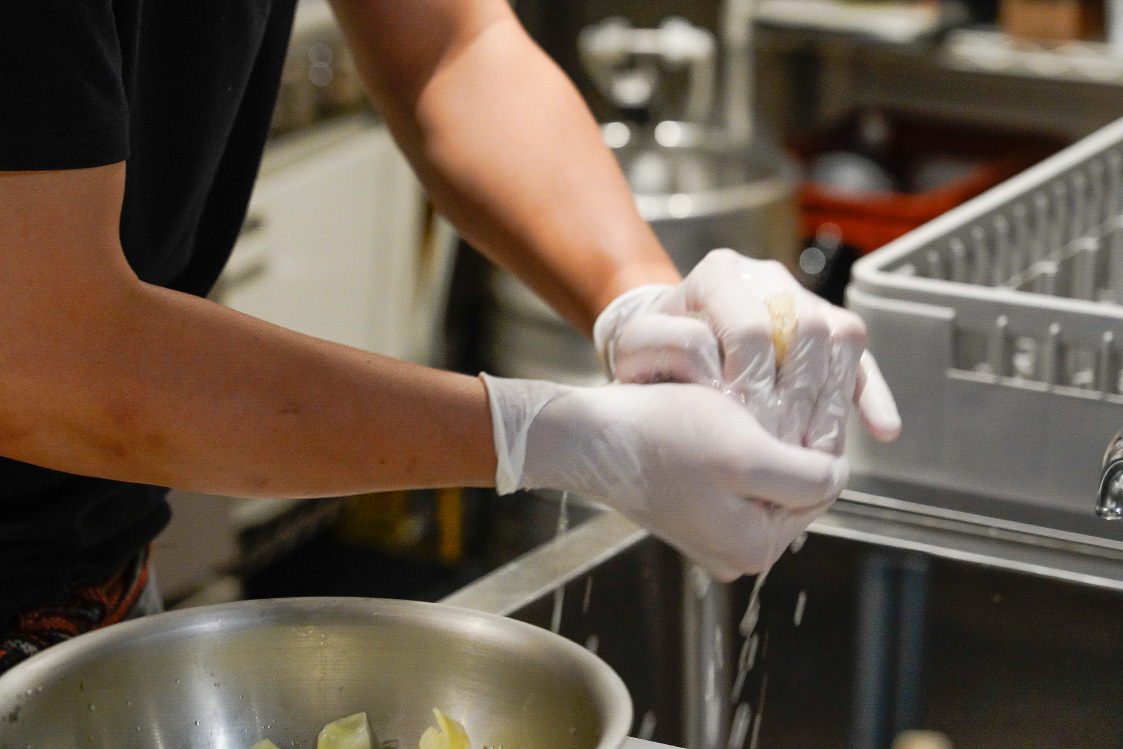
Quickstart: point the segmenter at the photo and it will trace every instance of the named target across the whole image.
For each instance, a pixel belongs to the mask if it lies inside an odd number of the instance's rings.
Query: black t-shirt
[[[297,0],[0,0],[0,170],[53,170],[91,167],[127,161],[120,234],[127,259],[141,280],[197,295],[206,295],[228,257],[241,225],[265,143]],[[0,628],[22,607],[63,597],[75,585],[112,571],[157,535],[170,517],[164,489],[70,475],[0,458]]]

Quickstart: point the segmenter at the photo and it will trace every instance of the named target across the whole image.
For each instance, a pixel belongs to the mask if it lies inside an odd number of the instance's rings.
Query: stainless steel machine
[[[605,141],[612,148],[632,188],[638,208],[681,271],[686,274],[709,250],[726,246],[750,256],[793,262],[799,237],[796,191],[799,180],[798,166],[754,123],[749,105],[752,84],[747,15],[733,11],[744,3],[732,3],[725,25],[724,65],[719,65],[715,35],[673,17],[654,29],[635,28],[622,19],[609,19],[584,30],[580,38],[581,59],[602,92],[615,106],[621,118],[601,125]],[[501,375],[552,379],[575,384],[587,384],[601,380],[600,366],[590,344],[512,275],[497,270],[491,282],[496,308],[490,355],[492,370]]]

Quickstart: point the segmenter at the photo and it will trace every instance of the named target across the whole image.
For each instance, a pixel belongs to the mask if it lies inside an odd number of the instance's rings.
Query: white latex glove
[[[623,382],[688,382],[717,386],[745,403],[767,429],[784,441],[840,455],[844,446],[844,426],[853,402],[867,430],[877,439],[888,442],[899,434],[901,424],[895,402],[871,355],[866,350],[865,324],[851,312],[830,304],[803,288],[778,261],[753,260],[727,249],[711,251],[678,286],[656,285],[637,287],[616,298],[600,315],[594,329],[595,342],[609,376]],[[786,311],[785,351],[774,350],[774,312]]]
[[[764,429],[750,412],[712,388],[675,384],[645,386],[615,384],[593,388],[577,388],[539,381],[496,378],[481,374],[488,391],[498,463],[497,486],[500,495],[532,487],[577,491],[603,501],[703,565],[716,578],[726,581],[767,569],[799,534],[840,492],[848,476],[847,459],[781,442]]]

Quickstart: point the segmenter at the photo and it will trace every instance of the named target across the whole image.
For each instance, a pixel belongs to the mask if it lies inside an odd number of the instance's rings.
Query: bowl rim
[[[618,749],[628,737],[634,714],[632,699],[621,677],[600,657],[567,638],[538,626],[500,615],[439,603],[393,599],[357,597],[302,597],[294,598],[254,599],[164,612],[108,626],[54,645],[18,664],[0,676],[0,720],[19,711],[22,701],[37,694],[34,686],[53,678],[54,672],[74,664],[75,659],[90,659],[94,653],[126,647],[145,641],[222,628],[232,632],[270,623],[283,623],[326,610],[355,616],[357,622],[365,615],[413,620],[456,631],[479,630],[482,624],[493,632],[513,634],[537,647],[554,651],[578,664],[601,714],[604,725],[597,749]],[[439,621],[423,615],[433,611],[443,612]],[[236,620],[231,624],[228,618],[236,614]]]

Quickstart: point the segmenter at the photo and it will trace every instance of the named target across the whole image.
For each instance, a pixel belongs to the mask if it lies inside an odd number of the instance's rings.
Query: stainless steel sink
[[[756,742],[761,716],[785,698],[779,669],[807,670],[810,666],[791,653],[804,649],[827,654],[848,673],[838,682],[853,692],[833,700],[843,711],[815,719],[838,722],[852,749],[887,747],[886,733],[921,721],[924,689],[923,669],[933,565],[944,565],[955,574],[971,570],[1029,581],[1040,580],[1043,607],[1058,590],[1123,591],[1123,550],[1099,536],[1051,527],[993,519],[985,514],[995,500],[967,495],[931,497],[935,489],[856,476],[833,508],[811,526],[809,544],[836,544],[801,573],[791,574],[792,560],[781,560],[772,573],[778,587],[753,614],[751,602],[758,579],[747,578],[728,586],[714,584],[665,545],[614,512],[604,512],[445,599],[449,603],[503,614],[550,627],[596,651],[621,674],[633,695],[637,719],[632,735],[692,749],[793,746],[785,742]],[[796,589],[849,554],[853,589],[838,598],[850,603],[844,614],[824,623],[824,602]],[[774,696],[769,698],[769,668],[751,668],[749,649],[768,649],[772,634],[772,675]],[[805,605],[814,609],[821,622],[816,634],[801,635],[798,625]],[[1104,605],[1115,606],[1109,594]]]

